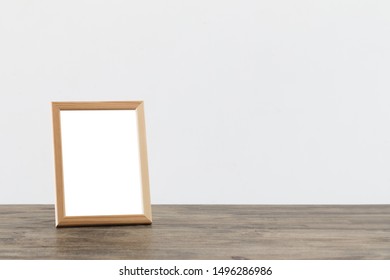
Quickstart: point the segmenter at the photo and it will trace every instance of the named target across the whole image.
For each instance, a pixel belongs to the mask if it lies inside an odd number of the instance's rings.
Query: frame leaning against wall
[[[54,145],[55,167],[56,193],[56,227],[73,226],[104,225],[143,224],[152,224],[152,218],[150,198],[148,166],[147,157],[146,136],[144,110],[144,106],[142,101],[122,101],[118,102],[52,102],[53,125]],[[143,214],[124,214],[116,215],[66,216],[66,206],[64,192],[66,187],[64,184],[63,155],[61,131],[61,112],[67,110],[133,110],[136,112],[137,120],[139,147],[139,160],[141,173],[140,176],[141,180],[142,196]],[[103,149],[106,147],[100,147]]]

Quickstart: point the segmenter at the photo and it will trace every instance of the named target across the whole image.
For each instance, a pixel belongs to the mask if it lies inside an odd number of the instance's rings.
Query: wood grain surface
[[[390,259],[390,205],[330,206],[279,206],[237,205],[153,205],[154,221],[153,225],[55,228],[55,220],[54,205],[0,205],[0,259]]]

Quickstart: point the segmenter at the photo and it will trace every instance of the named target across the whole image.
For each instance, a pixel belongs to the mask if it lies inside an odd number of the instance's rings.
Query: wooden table
[[[270,206],[248,205],[153,205],[153,226],[115,226],[64,228],[56,229],[54,225],[54,207],[50,205],[0,205],[0,259],[390,259],[390,205],[344,206]]]

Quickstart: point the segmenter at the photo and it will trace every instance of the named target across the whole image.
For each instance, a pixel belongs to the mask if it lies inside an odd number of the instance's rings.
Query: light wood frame
[[[152,218],[150,198],[149,181],[147,156],[146,137],[144,110],[144,106],[142,101],[123,101],[119,102],[52,102],[53,126],[55,163],[56,195],[56,227],[75,226],[102,225],[144,224],[152,224]],[[66,216],[64,196],[64,188],[63,165],[62,155],[60,111],[64,110],[135,110],[137,114],[139,138],[140,156],[141,176],[143,200],[144,215],[124,215],[90,216]]]

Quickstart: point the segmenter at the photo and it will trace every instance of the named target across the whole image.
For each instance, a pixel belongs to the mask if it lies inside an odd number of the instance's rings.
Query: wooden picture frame
[[[148,170],[144,108],[143,101],[123,101],[119,102],[52,102],[55,167],[56,191],[56,227],[99,225],[148,224],[152,223]],[[124,165],[115,166],[116,162],[106,162],[103,155],[119,159],[118,162],[124,162]],[[105,173],[106,168],[112,170],[112,176]],[[90,137],[96,137],[88,142],[84,142]],[[119,178],[125,178],[120,182],[115,182]],[[97,145],[95,151],[90,146]],[[126,148],[127,142],[132,148]],[[126,141],[128,136],[133,141]],[[118,195],[111,193],[118,190]],[[97,165],[96,172],[92,169]],[[109,209],[106,216],[105,208]],[[105,198],[110,199],[107,204]],[[95,212],[88,211],[93,208]],[[122,139],[121,135],[127,136]]]

